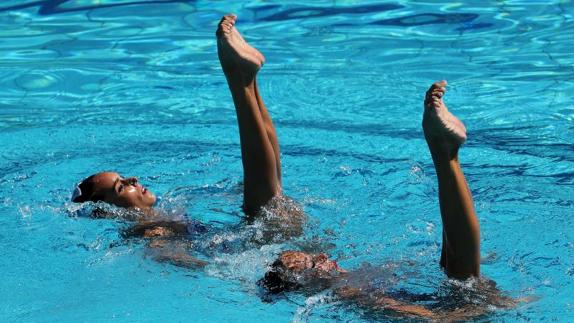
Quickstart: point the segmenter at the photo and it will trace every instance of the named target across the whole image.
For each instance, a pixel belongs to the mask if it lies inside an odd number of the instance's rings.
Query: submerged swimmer
[[[263,239],[272,239],[279,234],[283,239],[301,234],[304,217],[303,213],[283,196],[281,180],[281,165],[279,144],[273,122],[260,94],[255,77],[265,61],[264,56],[245,41],[235,27],[236,15],[226,15],[219,22],[216,34],[219,60],[227,81],[233,99],[238,121],[243,169],[243,208],[248,220],[261,219],[264,225]],[[72,196],[72,202],[105,202],[130,211],[138,222],[135,226],[128,230],[128,235],[150,238],[181,237],[186,235],[189,231],[188,221],[170,219],[153,207],[157,199],[153,193],[141,185],[136,177],[124,177],[114,172],[102,172],[90,176],[77,185]],[[96,212],[95,216],[106,217],[105,212]],[[163,245],[156,240],[152,245]]]
[[[459,163],[458,150],[466,140],[466,130],[462,122],[449,111],[443,101],[446,88],[446,81],[440,81],[433,84],[427,92],[424,101],[423,127],[424,133],[438,177],[439,201],[443,226],[440,264],[449,278],[464,280],[475,277],[475,290],[483,301],[479,304],[466,304],[454,310],[444,311],[435,311],[430,308],[390,297],[385,291],[371,287],[360,279],[361,271],[349,272],[341,268],[334,260],[330,260],[325,254],[312,254],[296,251],[283,251],[259,283],[272,293],[302,289],[313,293],[330,288],[337,297],[366,307],[387,310],[404,315],[434,319],[455,320],[469,318],[486,313],[489,305],[505,308],[514,306],[517,301],[500,295],[493,282],[480,277],[480,230],[473,204],[472,196]]]

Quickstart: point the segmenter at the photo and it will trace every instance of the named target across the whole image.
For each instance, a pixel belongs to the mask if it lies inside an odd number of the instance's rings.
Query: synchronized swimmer
[[[302,227],[306,216],[296,207],[284,207],[292,202],[284,197],[282,187],[280,149],[274,125],[259,91],[256,78],[258,72],[265,62],[265,57],[256,49],[248,44],[235,27],[237,16],[227,15],[221,19],[216,33],[218,56],[232,96],[238,121],[243,169],[243,208],[247,219],[264,219],[267,226],[282,234],[284,239],[302,234]],[[489,289],[490,296],[487,302],[501,308],[508,308],[516,305],[517,301],[501,295],[492,282],[480,277],[480,230],[473,204],[472,196],[459,162],[458,151],[467,138],[464,124],[448,110],[443,100],[446,90],[446,80],[433,83],[425,95],[422,127],[437,175],[442,228],[442,249],[439,263],[449,278],[460,280],[475,279],[479,288]],[[259,284],[271,293],[304,289],[316,292],[329,289],[339,298],[359,305],[391,312],[401,316],[434,319],[462,319],[481,315],[488,311],[485,305],[470,305],[449,311],[439,310],[395,299],[383,291],[370,289],[353,283],[353,272],[342,268],[325,254],[311,254],[294,250],[288,250],[281,253]],[[140,215],[129,233],[149,239],[148,246],[159,250],[156,259],[160,261],[168,261],[176,265],[193,268],[204,266],[206,262],[195,258],[173,244],[174,238],[183,239],[198,225],[191,220],[173,220],[153,208],[156,201],[155,194],[143,187],[135,177],[124,177],[114,172],[101,172],[84,179],[76,188],[72,198],[73,202],[103,202],[127,209]],[[260,211],[264,208],[275,215],[270,219]]]

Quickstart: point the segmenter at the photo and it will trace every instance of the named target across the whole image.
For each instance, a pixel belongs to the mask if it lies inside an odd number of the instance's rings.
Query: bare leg
[[[268,137],[270,142],[273,147],[274,152],[276,161],[276,166],[278,179],[281,186],[281,180],[281,168],[280,149],[274,125],[270,116],[260,95],[256,79],[255,81],[255,92],[257,100],[263,120],[264,121]]]
[[[253,215],[273,197],[281,193],[281,186],[278,171],[278,162],[273,144],[268,134],[269,128],[264,119],[270,119],[264,106],[265,118],[262,114],[259,102],[263,102],[257,95],[255,78],[257,73],[264,61],[263,55],[244,41],[235,27],[236,16],[231,15],[223,16],[216,33],[218,40],[218,55],[232,95],[238,119],[244,175],[244,209],[247,214]]]
[[[277,175],[281,184],[281,166],[280,153],[278,141],[275,129],[271,118],[267,110],[262,98],[257,84],[257,80],[255,78],[254,85],[255,93],[259,107],[267,132],[269,140],[273,147],[274,152],[277,163]],[[265,61],[265,57],[257,50],[251,47],[243,38],[240,33],[236,32],[233,34],[240,39],[242,43],[246,45],[245,48],[246,52],[250,55],[253,60],[259,60],[261,67]]]
[[[441,81],[433,84],[427,92],[424,105],[423,127],[427,143],[436,169],[439,185],[439,199],[443,228],[443,243],[441,255],[441,264],[449,277],[464,279],[473,276],[478,276],[480,272],[480,230],[473,204],[472,196],[467,184],[458,159],[458,151],[461,145],[466,139],[466,130],[462,122],[449,112],[442,99],[445,92],[446,81]]]

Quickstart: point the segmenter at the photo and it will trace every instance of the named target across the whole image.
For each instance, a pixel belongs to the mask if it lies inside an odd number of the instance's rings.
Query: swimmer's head
[[[325,284],[328,284],[333,278],[346,271],[338,266],[335,260],[330,260],[326,254],[311,254],[295,251],[286,251],[281,253],[278,259],[272,264],[271,268],[260,281],[259,283],[271,293],[276,293],[298,289],[304,286],[304,285],[313,289],[326,287]]]
[[[156,201],[155,195],[142,186],[135,177],[125,178],[114,172],[101,172],[93,175],[83,180],[75,189],[72,197],[72,201],[78,203],[89,201],[95,202],[102,201],[120,207],[129,208],[150,209]]]

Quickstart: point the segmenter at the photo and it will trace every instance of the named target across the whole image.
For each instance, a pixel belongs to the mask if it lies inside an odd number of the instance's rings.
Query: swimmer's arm
[[[365,292],[360,289],[347,286],[336,290],[338,296],[347,301],[352,301],[361,306],[377,309],[391,311],[402,316],[408,317],[429,319],[429,320],[442,322],[445,321],[452,322],[472,319],[485,314],[488,310],[485,306],[471,305],[467,305],[454,310],[442,311],[443,310],[434,311],[420,305],[408,303],[383,295],[374,295]]]
[[[375,298],[374,303],[374,307],[392,311],[405,315],[410,316],[430,318],[436,318],[436,314],[432,311],[422,306],[413,304],[409,304],[389,297],[384,296],[380,296]]]
[[[483,304],[469,304],[450,310],[431,310],[422,306],[410,304],[399,301],[384,296],[376,298],[375,307],[381,307],[404,315],[427,318],[433,321],[444,322],[455,322],[471,320],[478,318],[490,312],[489,307]],[[515,307],[516,303],[511,304],[507,303],[505,308],[510,308]]]
[[[200,269],[208,265],[208,262],[196,258],[191,256],[180,243],[163,239],[153,239],[148,243],[146,253],[148,254],[156,261],[162,263],[168,263],[175,266],[191,269]]]
[[[371,295],[360,289],[348,286],[336,290],[336,294],[343,299],[353,301],[361,306],[365,306],[377,309],[389,310],[403,315],[433,319],[437,318],[437,314],[430,310],[422,306],[414,304],[409,304],[384,295]]]
[[[493,310],[488,305],[482,304],[468,304],[453,310],[439,311],[436,312],[436,319],[441,322],[453,322],[464,321],[474,319],[489,313]],[[530,296],[518,298],[512,298],[499,294],[495,294],[493,298],[489,299],[488,303],[498,309],[511,309],[516,307],[523,303],[529,303],[537,300],[538,296]]]
[[[336,295],[345,301],[352,301],[361,306],[392,311],[402,315],[424,318],[434,321],[443,322],[453,322],[469,320],[477,318],[486,314],[490,311],[489,307],[483,304],[468,304],[452,310],[431,310],[423,306],[411,304],[394,299],[385,295],[373,295],[358,288],[347,286],[335,290]],[[535,296],[524,297],[515,299],[496,294],[494,299],[489,300],[491,304],[498,308],[510,309],[515,307],[522,303],[528,303],[539,299]]]
[[[450,310],[431,310],[419,305],[410,304],[387,297],[383,295],[375,297],[374,307],[393,311],[405,315],[425,318],[439,322],[455,322],[472,320],[488,314],[491,310],[486,304],[469,304]],[[491,300],[491,304],[498,308],[509,309],[516,307],[519,303],[527,303],[536,300],[536,297],[526,297],[515,299],[501,295],[497,295],[495,300]]]
[[[161,263],[168,263],[175,266],[190,269],[200,269],[208,265],[208,262],[195,258],[184,252],[162,252],[154,257],[154,260]]]

